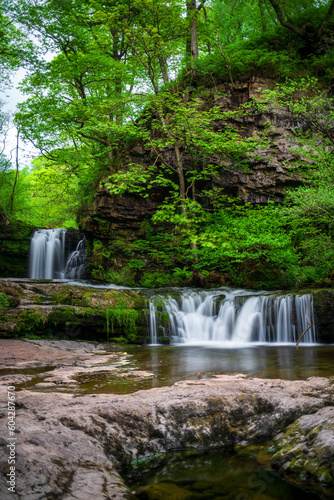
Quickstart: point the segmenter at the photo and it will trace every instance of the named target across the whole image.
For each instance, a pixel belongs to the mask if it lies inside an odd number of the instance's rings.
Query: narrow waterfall
[[[301,343],[316,343],[313,312],[313,295],[280,295],[253,293],[243,290],[232,290],[227,288],[214,291],[183,291],[177,299],[170,296],[156,295],[150,299],[150,314],[151,340],[152,344],[156,344],[161,336],[169,336],[172,343],[194,344],[199,343],[223,343],[231,345],[243,345],[256,342],[265,343],[269,342],[278,343],[295,343],[308,326],[307,319],[313,325],[304,336]],[[169,316],[166,324],[166,314]]]
[[[80,279],[83,275],[87,260],[87,252],[84,240],[80,240],[76,248],[76,250],[71,253],[68,258],[65,269],[64,276],[67,279]]]
[[[66,243],[66,229],[40,229],[35,232],[31,240],[29,259],[29,277],[35,279],[65,279],[69,278],[76,279],[80,278],[84,270],[86,259],[86,249],[83,239],[78,244],[75,251],[69,253]]]

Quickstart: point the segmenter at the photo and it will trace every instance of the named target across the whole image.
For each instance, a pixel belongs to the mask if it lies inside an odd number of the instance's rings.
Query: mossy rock
[[[9,305],[9,306],[14,307],[18,306],[20,303],[23,292],[23,291],[22,287],[17,284],[13,282],[8,281],[1,281],[0,284],[0,293],[5,295],[7,298]]]
[[[318,340],[321,342],[333,342],[334,336],[334,289],[321,289],[319,290],[313,290],[314,316],[315,321],[318,331]]]
[[[160,336],[159,335],[158,341],[160,344],[169,345],[170,343],[170,338],[164,335]]]
[[[56,326],[66,324],[67,322],[71,322],[74,320],[75,316],[75,312],[73,307],[56,307],[48,316],[48,323]]]
[[[43,330],[47,320],[47,316],[43,312],[43,311],[37,308],[32,308],[25,310],[21,311],[16,321],[16,325],[15,332],[21,336],[23,336],[29,333],[38,333]]]
[[[0,276],[7,277],[28,277],[28,259],[31,235],[37,229],[33,226],[25,223],[21,221],[10,219],[3,211],[0,206]]]

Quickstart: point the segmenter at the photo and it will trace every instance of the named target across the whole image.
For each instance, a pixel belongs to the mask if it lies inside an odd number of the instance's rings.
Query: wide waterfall
[[[213,291],[181,291],[177,297],[168,295],[156,295],[150,299],[150,315],[151,343],[156,344],[170,336],[171,343],[194,344],[221,343],[232,346],[239,346],[254,343],[295,343],[310,324],[312,325],[302,338],[301,343],[316,343],[316,337],[314,324],[312,295],[280,295],[267,292],[261,293],[226,288]]]
[[[35,232],[32,238],[30,246],[29,265],[29,277],[35,279],[79,279],[84,271],[86,260],[86,250],[84,240],[81,240],[74,251],[70,252],[67,247],[66,242],[67,229],[40,229]]]

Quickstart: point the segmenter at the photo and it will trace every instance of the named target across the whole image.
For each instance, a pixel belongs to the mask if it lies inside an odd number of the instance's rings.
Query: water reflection
[[[245,373],[248,377],[277,378],[290,380],[297,379],[306,379],[313,376],[334,376],[334,366],[332,362],[334,351],[334,346],[325,346],[303,347],[298,350],[293,346],[258,345],[254,346],[236,349],[228,349],[197,346],[159,346],[127,348],[128,360],[123,369],[153,372],[154,377],[149,378],[127,377],[118,377],[116,373],[110,371],[84,374],[76,377],[78,384],[72,388],[59,385],[55,388],[37,390],[45,390],[81,393],[103,393],[126,394],[141,390],[171,385],[180,380],[209,378],[217,374]],[[37,378],[28,383],[30,389],[42,379]]]
[[[206,375],[217,373],[244,373],[250,376],[258,376],[270,378],[295,379],[305,379],[312,376],[329,376],[334,375],[334,368],[332,361],[334,350],[334,346],[321,346],[303,347],[298,350],[293,346],[274,346],[253,345],[252,347],[233,349],[214,348],[199,346],[190,346],[168,347],[154,346],[134,350],[128,349],[129,354],[133,354],[133,361],[142,369],[154,372],[158,379],[165,379],[172,383],[180,379],[201,374]]]

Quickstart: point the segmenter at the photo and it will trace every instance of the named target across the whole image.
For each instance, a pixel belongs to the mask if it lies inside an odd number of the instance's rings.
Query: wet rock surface
[[[145,371],[135,370],[129,366],[129,359],[127,353],[116,349],[112,352],[104,350],[104,345],[91,343],[66,340],[15,340],[0,339],[0,379],[9,383],[21,384],[34,379],[39,372],[43,378],[43,382],[34,382],[33,387],[39,389],[58,389],[62,387],[76,389],[78,384],[77,376],[105,373],[121,378],[151,378],[155,374]]]
[[[273,467],[283,471],[286,475],[291,476],[295,475],[303,479],[315,480],[324,485],[332,485],[334,477],[334,406],[329,406],[321,409],[314,414],[302,416],[288,428],[285,434],[280,436],[274,440],[274,447],[277,451],[273,457],[272,462]]]
[[[0,382],[1,415],[0,470],[1,498],[50,499],[130,498],[131,494],[116,469],[137,460],[175,449],[210,450],[232,450],[236,444],[267,443],[273,440],[273,466],[283,474],[290,474],[303,452],[304,459],[314,451],[313,461],[322,472],[312,476],[322,484],[331,485],[334,459],[334,391],[333,380],[319,377],[301,381],[248,379],[243,375],[222,375],[209,379],[182,381],[173,386],[137,392],[129,395],[95,394],[80,396],[64,393],[16,391],[16,493],[8,492],[7,476],[9,472],[8,455],[8,441],[7,386],[12,383],[7,377]],[[84,346],[80,355],[68,350],[73,357],[94,355]],[[52,358],[52,349],[57,350],[52,344],[48,353]],[[288,456],[283,448],[288,441]],[[57,360],[55,352],[53,360]]]

